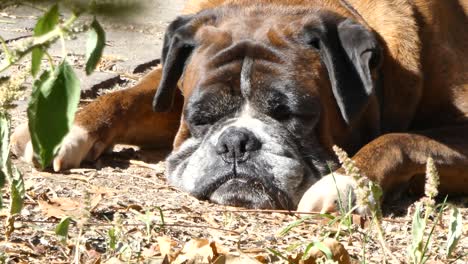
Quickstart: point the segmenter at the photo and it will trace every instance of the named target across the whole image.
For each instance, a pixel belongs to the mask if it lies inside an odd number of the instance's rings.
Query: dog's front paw
[[[314,212],[327,213],[340,211],[340,205],[347,211],[354,207],[356,199],[355,198],[355,189],[357,185],[352,177],[334,173],[324,177],[313,185],[305,192],[298,205],[297,211],[302,212]],[[359,214],[363,215],[368,213],[368,207],[359,207],[355,209]]]
[[[98,140],[85,129],[75,124],[63,140],[61,147],[53,161],[52,167],[55,171],[59,171],[67,169],[79,167],[83,160],[94,160],[101,155],[103,151],[109,147],[108,145]],[[17,157],[21,157],[26,161],[33,164],[36,164],[34,156],[34,153],[27,124],[23,124],[15,130],[11,138],[11,143],[12,151]]]

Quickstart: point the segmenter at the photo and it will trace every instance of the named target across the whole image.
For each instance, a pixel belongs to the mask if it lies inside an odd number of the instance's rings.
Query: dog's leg
[[[117,143],[123,143],[154,147],[171,147],[180,122],[180,118],[183,98],[180,94],[176,99],[172,111],[165,113],[154,113],[152,109],[152,100],[161,77],[161,68],[157,68],[149,73],[134,87],[104,95],[86,106],[77,113],[74,125],[64,140],[60,150],[54,160],[53,165],[55,171],[66,169],[79,166],[84,159],[95,160],[105,151]],[[17,156],[22,156],[28,161],[33,162],[33,153],[27,123],[16,129],[12,137],[12,149]]]
[[[439,192],[446,194],[468,194],[468,125],[455,127],[436,129],[428,131],[409,133],[395,133],[383,135],[363,147],[353,158],[357,166],[363,174],[381,186],[385,194],[398,190],[406,186],[410,186],[419,192],[423,191],[426,162],[428,157],[433,157],[440,176]],[[304,195],[298,207],[298,211],[335,211],[338,197],[337,186],[342,196],[347,197],[347,190],[353,190],[356,185],[352,178],[344,175],[344,171],[341,169],[333,173],[338,183],[335,188],[333,176],[327,175],[311,187]]]

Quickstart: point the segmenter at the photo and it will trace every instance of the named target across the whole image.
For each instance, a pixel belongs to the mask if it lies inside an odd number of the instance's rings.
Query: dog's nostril
[[[245,145],[245,151],[254,151],[259,149],[261,144],[260,145],[260,141],[258,139],[254,138],[254,139],[248,141]]]
[[[244,128],[230,127],[221,134],[215,147],[217,154],[222,155],[226,158],[228,158],[230,162],[235,161],[241,161],[245,160],[246,154],[253,151],[258,150],[261,146],[260,142],[252,132]]]
[[[216,153],[219,154],[224,154],[228,152],[228,148],[226,144],[220,143],[218,141],[218,143],[215,148],[216,149]]]

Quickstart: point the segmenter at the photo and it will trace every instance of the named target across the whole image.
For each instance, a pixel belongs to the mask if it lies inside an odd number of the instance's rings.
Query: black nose
[[[258,140],[252,132],[244,128],[229,127],[221,134],[219,138],[216,146],[216,150],[217,154],[222,156],[223,160],[228,163],[232,163],[235,162],[240,163],[246,161],[249,157],[251,152],[260,149],[261,145],[260,141]]]

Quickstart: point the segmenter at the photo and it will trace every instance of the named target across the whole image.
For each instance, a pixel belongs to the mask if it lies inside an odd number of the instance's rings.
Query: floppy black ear
[[[371,71],[380,65],[381,51],[378,42],[373,33],[360,24],[348,19],[337,24],[327,25],[323,28],[306,30],[306,37],[310,45],[320,50],[320,54],[329,74],[333,92],[343,118],[349,124],[361,112],[368,101],[371,94],[375,92],[374,82],[372,78]]]
[[[183,72],[184,66],[186,61],[190,55],[195,45],[193,38],[194,30],[190,27],[190,23],[194,18],[193,14],[188,16],[181,16],[179,17],[171,23],[165,33],[161,61],[163,66],[162,75],[158,88],[153,100],[153,110],[156,112],[164,112],[169,110],[172,106],[177,87],[177,83]]]

